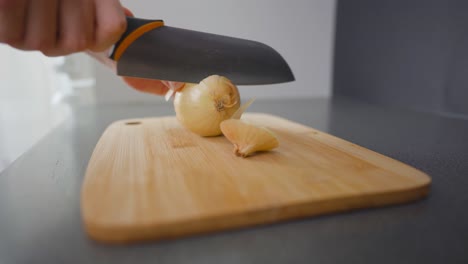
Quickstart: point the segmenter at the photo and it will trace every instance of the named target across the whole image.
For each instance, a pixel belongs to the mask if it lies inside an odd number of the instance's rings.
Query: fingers
[[[55,56],[64,55],[85,50],[94,42],[94,30],[95,12],[93,2],[93,0],[59,0],[57,24],[58,24],[56,46],[53,50],[47,51],[46,55]]]
[[[123,8],[118,0],[100,0],[95,3],[96,14],[95,37],[95,42],[93,47],[91,47],[91,50],[96,51],[101,51],[106,49],[110,47],[117,42],[126,29],[126,20]]]
[[[26,0],[0,0],[0,42],[10,44],[18,43],[22,41],[25,25],[24,26],[26,7]]]
[[[6,43],[16,48],[27,50],[38,50],[49,56],[55,56],[64,55],[89,49],[95,51],[102,51],[111,47],[121,36],[126,28],[126,20],[124,10],[118,0],[0,0],[0,43]]]
[[[13,44],[12,46],[24,50],[33,50],[48,51],[54,49],[56,45],[57,35],[57,0],[45,0],[41,1],[33,0],[29,0],[26,14],[24,36],[22,42]]]
[[[123,7],[124,13],[125,15],[130,17],[134,17],[134,16],[133,12],[128,9],[129,8]]]
[[[25,50],[35,50],[40,51],[48,56],[56,56],[65,55],[84,50],[94,43],[94,20],[95,22],[94,0],[30,0],[26,2],[27,6],[26,10],[24,35],[21,41],[12,44],[13,47]]]
[[[167,86],[165,85],[159,80],[143,79],[139,78],[127,77],[123,77],[123,79],[128,85],[137,90],[141,92],[149,93],[153,94],[162,95],[166,94],[168,90],[169,90]]]

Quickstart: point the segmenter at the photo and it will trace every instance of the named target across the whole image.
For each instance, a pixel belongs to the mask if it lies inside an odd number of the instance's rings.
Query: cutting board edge
[[[422,171],[412,166],[394,158],[385,155],[368,148],[362,146],[357,144],[324,132],[319,132],[325,140],[326,144],[363,160],[365,160],[371,163],[395,174],[409,177],[410,176],[415,179],[414,183],[416,186],[423,185],[430,185],[432,181],[429,175]]]
[[[102,225],[93,223],[85,216],[83,217],[84,227],[88,236],[93,239],[100,242],[112,244],[128,244],[138,242],[143,242],[168,240],[199,235],[210,234],[222,231],[233,231],[268,224],[268,225],[285,223],[283,222],[309,218],[315,216],[328,216],[339,213],[354,211],[365,209],[373,209],[399,205],[420,200],[425,198],[429,195],[430,185],[426,184],[412,188],[407,188],[388,192],[372,193],[357,197],[341,197],[324,201],[318,201],[299,203],[282,208],[267,208],[260,210],[257,209],[242,213],[237,212],[231,215],[226,214],[196,219],[186,219],[183,221],[159,224],[152,224],[129,227],[130,226],[118,226]],[[369,199],[373,201],[369,205]]]
[[[382,159],[388,160],[405,170],[410,170],[412,175],[416,175],[418,179],[408,188],[382,193],[365,195],[351,199],[347,197],[328,201],[327,203],[333,205],[333,203],[340,204],[341,199],[347,199],[348,203],[358,202],[358,200],[375,199],[383,199],[383,203],[362,203],[350,208],[330,208],[322,210],[310,211],[305,212],[295,207],[285,211],[291,211],[281,216],[281,208],[271,209],[255,212],[259,216],[243,215],[236,215],[229,220],[238,223],[234,223],[227,221],[217,221],[220,219],[227,219],[226,215],[219,217],[214,217],[210,221],[223,225],[218,227],[214,228],[202,222],[207,220],[202,218],[197,221],[193,222],[193,219],[188,219],[189,223],[179,222],[172,223],[173,228],[164,228],[164,225],[151,225],[128,228],[120,226],[109,226],[103,227],[84,216],[83,220],[86,232],[92,238],[98,241],[115,244],[121,244],[132,243],[137,241],[160,240],[217,232],[217,231],[238,229],[249,226],[257,226],[263,224],[270,224],[282,220],[291,220],[319,215],[330,214],[367,208],[372,208],[405,203],[420,199],[428,195],[430,187],[431,181],[430,177],[422,171],[390,157],[381,154],[332,135],[278,116],[262,113],[247,113],[245,117],[263,117],[283,120],[292,123],[296,126],[317,132],[314,136],[321,136],[327,138],[327,142],[330,146],[337,147],[341,150],[363,159],[362,152],[368,152],[378,156]],[[153,119],[155,117],[143,117],[141,118],[136,118],[117,120],[108,126],[99,140],[104,137],[105,132],[115,125],[124,122],[130,122],[149,119]],[[324,206],[323,204],[317,205],[317,201],[301,206],[316,207]],[[83,183],[85,185],[88,172],[89,163]],[[175,118],[175,116],[163,116],[157,118]],[[179,224],[188,229],[178,229]],[[117,228],[121,235],[115,235]],[[155,229],[148,234],[148,229]],[[401,175],[401,172],[390,171]],[[345,148],[339,145],[344,143]],[[158,232],[162,229],[166,230],[163,232]]]
[[[414,187],[428,185],[432,183],[430,176],[424,172],[416,168],[394,158],[385,155],[368,148],[320,130],[308,126],[304,124],[289,120],[283,117],[265,113],[254,112],[245,114],[246,117],[259,117],[280,120],[284,122],[288,122],[294,124],[295,127],[300,127],[305,130],[311,130],[310,137],[320,137],[321,139],[325,138],[327,145],[338,149],[347,153],[376,165],[386,167],[384,168],[396,174],[405,175],[402,171],[409,171],[411,175],[417,178],[419,182],[416,182]],[[368,158],[368,156],[374,157],[370,160]],[[373,154],[371,155],[365,155],[367,154]]]

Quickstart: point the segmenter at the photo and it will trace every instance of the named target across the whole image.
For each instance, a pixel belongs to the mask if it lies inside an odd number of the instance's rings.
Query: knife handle
[[[126,30],[121,37],[114,46],[107,50],[102,52],[98,52],[86,51],[87,54],[93,57],[99,61],[103,64],[107,66],[115,73],[117,68],[116,63],[124,52],[130,45],[134,41],[147,32],[151,30],[165,25],[162,20],[151,20],[131,17],[127,17],[127,26]]]
[[[137,39],[144,34],[149,31],[156,28],[164,26],[163,20],[151,20],[131,17],[127,17],[127,26],[126,30],[119,40],[115,43],[113,47],[105,51],[99,52],[95,52],[89,51],[85,52],[99,61],[103,64],[110,68],[114,73],[117,73],[117,62],[126,49]],[[168,101],[174,92],[183,87],[184,83],[175,82],[167,81],[161,81],[168,89],[166,96],[166,101]]]
[[[119,40],[114,46],[110,55],[110,58],[115,61],[118,61],[127,48],[137,39],[147,32],[156,28],[164,26],[163,20],[153,20],[130,17],[127,17],[127,28],[126,30]]]

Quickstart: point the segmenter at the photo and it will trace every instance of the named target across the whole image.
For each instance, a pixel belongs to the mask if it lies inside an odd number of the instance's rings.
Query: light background
[[[331,93],[331,78],[335,0],[209,0],[187,1],[165,0],[124,0],[123,4],[129,8],[139,17],[164,19],[168,25],[184,28],[250,39],[264,42],[279,51],[289,63],[298,81],[275,85],[239,87],[243,98],[269,99],[291,97],[328,97]],[[140,93],[129,88],[111,71],[82,54],[61,58],[50,59],[37,52],[21,52],[0,43],[0,171],[26,151],[45,135],[69,116],[70,111],[68,101],[81,104],[104,103],[141,103],[163,102],[162,98]]]
[[[293,83],[259,86],[247,86],[239,87],[242,97],[251,98],[318,97],[326,97],[330,95],[334,23],[335,0],[329,0],[213,0],[183,1],[166,0],[150,1],[123,0],[122,4],[132,10],[137,17],[163,19],[167,25],[218,34],[255,40],[268,44],[280,52],[289,64],[293,71],[297,80]],[[116,77],[104,67],[97,65],[97,83],[96,98],[99,102],[157,101],[162,98],[146,96],[130,90]]]

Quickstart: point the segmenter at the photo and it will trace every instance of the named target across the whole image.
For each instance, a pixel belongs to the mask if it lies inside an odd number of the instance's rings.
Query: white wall
[[[7,166],[66,118],[70,113],[69,107],[58,100],[53,100],[57,92],[67,88],[66,76],[57,73],[55,69],[56,63],[60,58],[54,59],[47,58],[38,52],[25,52],[16,50],[0,43],[0,167],[0,171]]]
[[[292,83],[262,86],[248,86],[240,87],[242,97],[251,98],[302,97],[329,96],[331,92],[331,68],[333,40],[335,0],[209,0],[187,1],[161,0],[122,0],[123,4],[134,12],[136,16],[146,18],[159,18],[165,20],[167,25],[225,35],[255,40],[266,43],[280,52],[289,63],[295,75],[297,80]],[[162,99],[141,94],[130,89],[108,70],[101,66],[97,66],[97,102],[106,102],[153,101]]]

